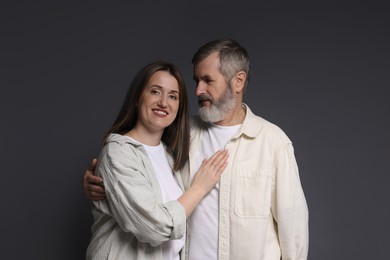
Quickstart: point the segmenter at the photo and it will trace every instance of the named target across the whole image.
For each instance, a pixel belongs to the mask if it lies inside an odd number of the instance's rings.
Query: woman
[[[95,173],[103,179],[107,200],[95,202],[92,210],[94,221],[92,228],[92,238],[87,250],[87,259],[179,259],[184,256],[184,251],[186,219],[201,200],[216,184],[227,164],[227,151],[219,151],[208,160],[204,161],[197,173],[190,188],[183,193],[183,187],[179,172],[183,168],[188,158],[189,142],[188,108],[186,90],[183,78],[176,67],[169,63],[158,61],[148,65],[139,71],[132,82],[119,114],[113,125],[103,138],[104,146],[99,157]]]

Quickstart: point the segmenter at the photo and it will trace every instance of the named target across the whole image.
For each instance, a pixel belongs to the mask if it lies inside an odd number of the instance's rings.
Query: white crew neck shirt
[[[177,200],[183,193],[176,181],[173,174],[174,174],[169,164],[164,147],[161,142],[158,146],[151,146],[143,144],[132,138],[135,141],[143,145],[152,163],[154,171],[158,180],[162,194],[163,202],[164,203],[174,200]],[[185,243],[185,235],[181,239],[173,240],[168,240],[162,244],[163,258],[165,260],[180,260],[180,251],[183,247]]]
[[[207,195],[206,195],[193,212],[190,220],[191,230],[190,234],[189,259],[194,260],[218,259],[218,228],[219,182]],[[195,169],[199,168],[204,158],[210,158],[217,150],[224,149],[226,145],[238,131],[241,125],[227,126],[221,126],[213,124],[207,130],[203,131],[200,150],[195,160]],[[195,172],[191,172],[191,183],[195,173]]]

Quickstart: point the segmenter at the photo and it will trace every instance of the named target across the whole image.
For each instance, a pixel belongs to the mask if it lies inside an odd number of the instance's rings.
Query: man
[[[243,103],[244,92],[249,80],[250,72],[249,56],[244,48],[231,39],[222,39],[207,43],[199,48],[192,60],[194,67],[194,79],[196,83],[196,92],[199,102],[199,116],[194,118],[191,127],[191,143],[189,163],[189,171],[183,173],[183,179],[188,185],[203,159],[211,156],[215,151],[224,147],[229,150],[229,163],[218,184],[203,200],[191,215],[190,222],[188,255],[190,260],[219,259],[229,259],[300,260],[307,259],[308,247],[308,209],[300,181],[292,143],[282,130],[275,125],[253,114],[248,106]],[[87,197],[94,200],[104,198],[104,191],[89,183],[102,181],[92,176],[93,166],[85,172],[84,187]],[[94,191],[101,195],[94,197]]]

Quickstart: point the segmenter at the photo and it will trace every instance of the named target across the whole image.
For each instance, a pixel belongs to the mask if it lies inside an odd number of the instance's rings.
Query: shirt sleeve
[[[107,197],[108,209],[109,212],[124,232],[130,232],[140,241],[156,246],[167,240],[181,238],[185,232],[186,218],[185,211],[182,205],[176,200],[163,204],[158,196],[161,191],[158,182],[146,171],[152,171],[152,166],[148,163],[143,162],[146,155],[141,155],[139,150],[128,144],[120,144],[113,142],[107,144],[100,157],[97,168],[97,173],[103,177]]]
[[[282,144],[276,155],[277,157],[275,168],[276,172],[275,181],[274,202],[272,206],[272,213],[277,224],[282,257],[283,260],[306,260],[308,253],[309,234],[308,229],[308,210],[307,205],[300,181],[297,163],[294,154],[293,146],[291,142]]]

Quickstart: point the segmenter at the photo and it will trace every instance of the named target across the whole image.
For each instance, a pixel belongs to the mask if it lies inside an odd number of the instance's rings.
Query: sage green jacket
[[[185,235],[186,227],[186,215],[183,206],[176,200],[164,204],[163,202],[159,183],[155,175],[152,164],[143,146],[133,142],[130,138],[117,134],[111,134],[108,139],[99,156],[95,173],[103,178],[107,199],[102,201],[93,202],[92,212],[94,220],[92,228],[92,237],[86,253],[86,259],[97,260],[102,259],[163,260],[161,243],[170,239],[177,239]],[[174,173],[175,178],[184,191],[180,173]],[[167,154],[169,164],[173,164],[172,158]],[[184,249],[180,257],[184,259]]]

